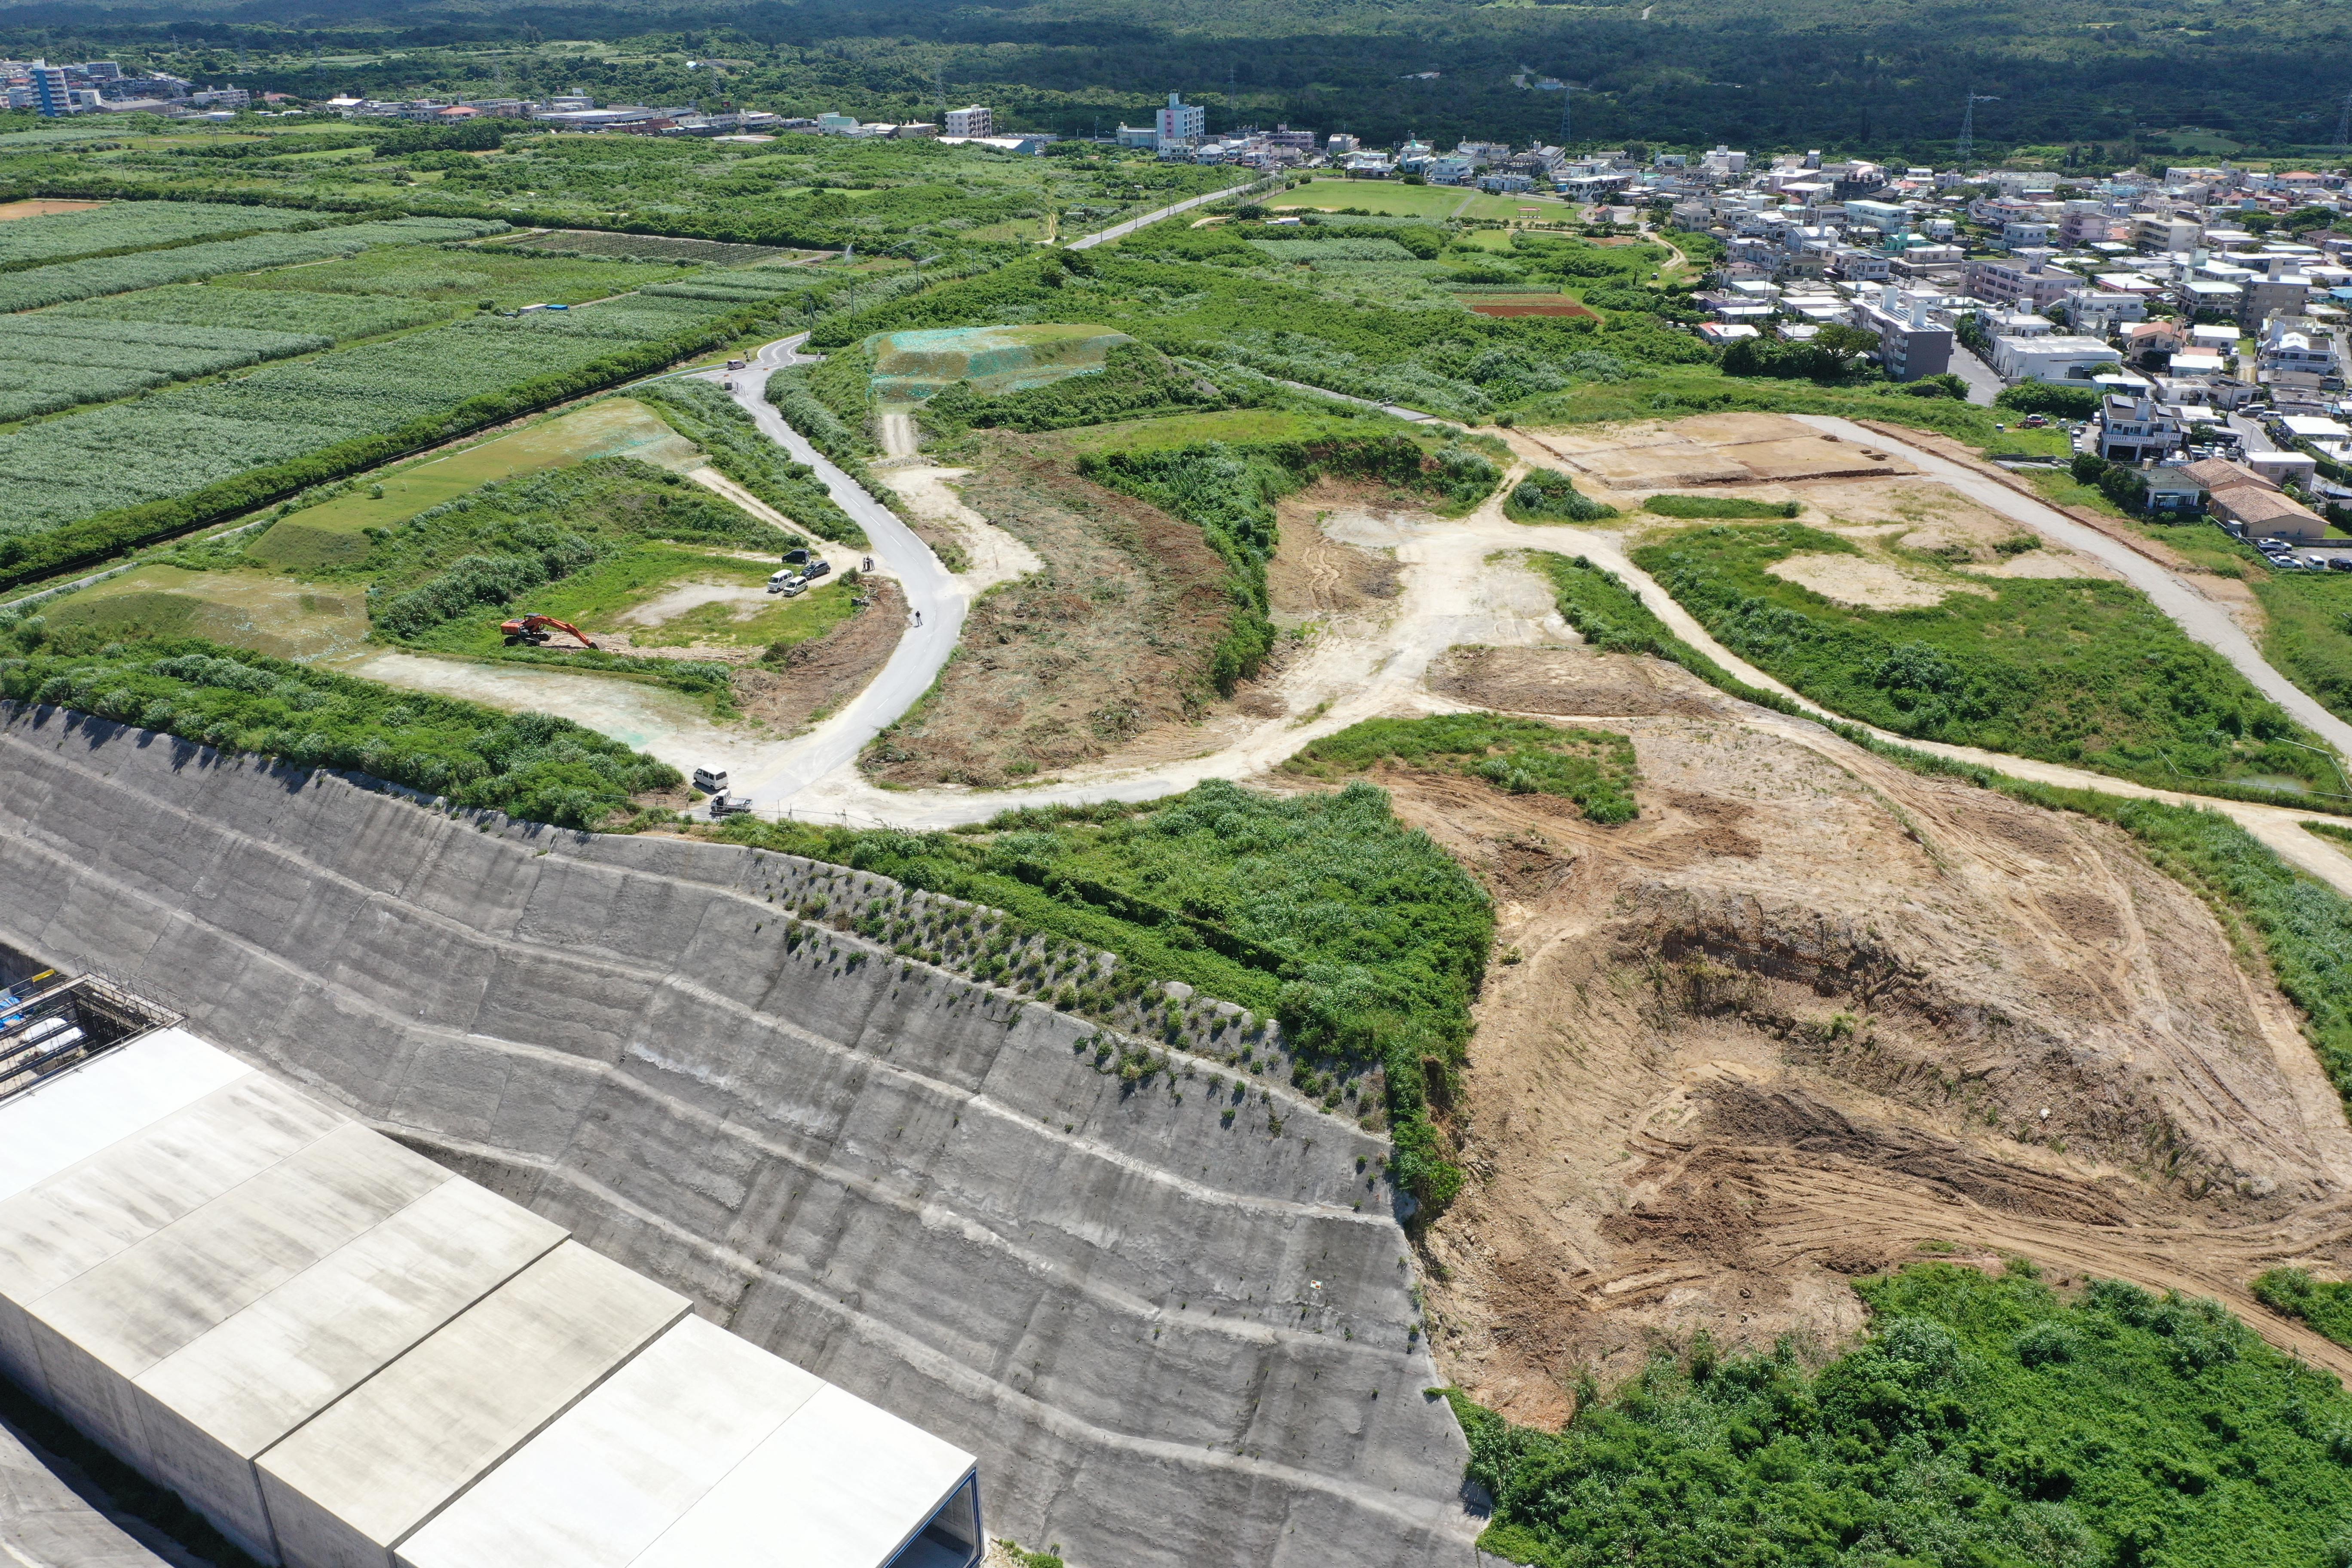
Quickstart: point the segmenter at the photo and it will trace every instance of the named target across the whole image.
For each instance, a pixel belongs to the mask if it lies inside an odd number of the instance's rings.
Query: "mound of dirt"
[[[1450,1377],[1517,1420],[1557,1423],[1585,1372],[1607,1384],[1638,1370],[1652,1345],[1706,1330],[1723,1345],[1761,1347],[1786,1334],[1826,1351],[1860,1324],[1849,1279],[1921,1256],[2028,1255],[2050,1266],[2221,1296],[2311,1357],[2352,1373],[2352,1355],[2262,1312],[2242,1286],[2271,1260],[2352,1257],[2352,1132],[2286,1002],[2239,958],[2210,911],[2107,825],[1906,772],[1804,725],[1720,704],[1716,717],[1626,718],[1643,777],[1639,820],[1606,829],[1467,781],[1422,773],[1389,779],[1400,812],[1462,855],[1496,894],[1500,928],[1468,1071],[1446,1117],[1472,1176],[1462,1197],[1424,1233],[1433,1342]],[[1493,700],[1537,651],[1456,650],[1440,679]],[[1558,689],[1623,682],[1615,659],[1546,651]]]
[[[1480,707],[1507,711],[1579,717],[1678,715],[1703,717],[1728,711],[1727,703],[1708,686],[1675,666],[1627,655],[1598,655],[1573,648],[1455,647],[1433,660],[1423,679],[1432,692]]]

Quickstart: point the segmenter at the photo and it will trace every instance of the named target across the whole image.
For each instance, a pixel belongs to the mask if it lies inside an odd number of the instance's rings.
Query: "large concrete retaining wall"
[[[0,715],[0,940],[66,967],[101,970],[189,1016],[191,1028],[327,1096],[692,1298],[704,1315],[978,1454],[992,1532],[1060,1545],[1085,1568],[1467,1563],[1474,1527],[1456,1494],[1465,1451],[1417,1341],[1406,1241],[1363,1172],[1379,1142],[1285,1096],[1231,1116],[1202,1077],[1131,1092],[1073,1048],[1091,1026],[787,918],[772,897],[809,870],[785,856],[674,840],[600,837],[446,815],[335,777],[278,770],[150,733],[40,709]]]

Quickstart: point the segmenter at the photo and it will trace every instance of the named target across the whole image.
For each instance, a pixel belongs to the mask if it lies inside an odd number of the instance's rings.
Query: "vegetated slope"
[[[1839,603],[1769,570],[1792,559],[1860,555],[1853,541],[1800,524],[1689,530],[1635,550],[1633,557],[1725,645],[1826,708],[1896,732],[2088,766],[2152,784],[2194,788],[2200,781],[2282,776],[2324,789],[2334,776],[2323,758],[2305,749],[2294,723],[2210,650],[2190,642],[2140,595],[2125,584],[2092,580],[1945,579],[1937,602],[1920,607],[1882,610]]]
[[[1825,1348],[1860,1324],[1846,1281],[1942,1244],[1969,1256],[2015,1249],[2051,1264],[2252,1303],[2244,1283],[2270,1263],[2342,1252],[2352,1211],[2352,1130],[2295,1013],[2196,893],[2165,874],[2116,826],[1908,772],[1806,726],[1734,708],[1694,681],[1669,677],[1635,716],[1609,721],[1633,737],[1641,770],[1639,818],[1603,828],[1540,794],[1504,795],[1439,773],[1384,774],[1400,809],[1475,868],[1498,900],[1497,944],[1459,1099],[1436,1110],[1473,1179],[1428,1236],[1433,1339],[1447,1371],[1476,1398],[1523,1422],[1557,1423],[1580,1368],[1608,1385],[1637,1370],[1654,1335],[1679,1342],[1704,1328],[1724,1347],[1767,1348],[1784,1332]],[[1545,657],[1598,669],[1559,691],[1583,716],[1617,657],[1564,651]],[[1521,671],[1509,695],[1524,709],[1540,699]]]
[[[856,928],[903,954],[950,964],[1085,1017],[1222,1059],[1236,1075],[1277,1072],[1328,1111],[1353,1113],[1368,1131],[1387,1127],[1397,1145],[1383,1174],[1423,1202],[1446,1202],[1461,1176],[1430,1125],[1430,1100],[1448,1096],[1468,1037],[1468,1007],[1493,923],[1486,898],[1428,838],[1398,825],[1382,793],[1358,783],[1333,794],[1284,799],[1216,781],[1149,805],[1021,810],[955,835],[831,829],[736,818],[716,836],[887,873],[910,885],[992,905],[1055,940],[1033,958],[978,941],[962,922],[868,907]],[[1120,970],[1106,977],[1062,952],[1069,940],[1117,952]],[[1225,1026],[1235,1003],[1280,1024],[1277,1038]],[[1157,990],[1171,981],[1218,999],[1207,1015]],[[1150,1060],[1121,1057],[1129,1077]]]
[[[2124,1282],[2065,1279],[2054,1290],[2031,1261],[2014,1259],[1997,1278],[1969,1268],[1929,1264],[1856,1287],[1874,1312],[1869,1338],[1812,1375],[1786,1345],[1769,1355],[1723,1357],[1703,1334],[1682,1359],[1662,1351],[1615,1401],[1584,1404],[1561,1435],[1516,1428],[1456,1396],[1474,1450],[1470,1474],[1497,1499],[1482,1546],[1512,1561],[1563,1568],[1633,1561],[1685,1568],[1734,1563],[2167,1563],[2187,1568],[2284,1568],[2328,1560],[2344,1547],[2345,1458],[2352,1445],[2352,1401],[2336,1379],[2272,1350],[2211,1301],[2159,1299]]]
[[[575,835],[451,818],[329,778],[283,775],[102,724],[16,716],[0,735],[0,879],[28,896],[0,902],[0,942],[76,969],[99,969],[189,1014],[192,1028],[355,1110],[406,1141],[573,1228],[585,1242],[690,1294],[705,1315],[980,1455],[997,1530],[1134,1568],[1341,1560],[1382,1568],[1458,1561],[1469,1531],[1456,1495],[1465,1450],[1416,1340],[1403,1237],[1364,1170],[1383,1144],[1271,1084],[1251,1086],[1246,1115],[1196,1059],[1143,1079],[1095,1065],[1096,1028],[889,953],[844,928],[874,913],[954,914],[984,937],[996,917],[939,906],[877,878],[732,847]]]

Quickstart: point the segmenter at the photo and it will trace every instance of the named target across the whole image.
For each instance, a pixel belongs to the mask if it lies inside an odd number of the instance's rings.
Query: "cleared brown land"
[[[893,582],[870,576],[862,581],[861,593],[870,600],[868,606],[838,624],[823,637],[790,647],[780,658],[740,669],[732,677],[735,700],[749,720],[775,726],[794,729],[835,710],[862,690],[888,660],[906,626],[904,599]]]
[[[2352,1130],[2285,1002],[2195,895],[2148,864],[2119,829],[1903,771],[1825,735],[1750,716],[1639,660],[1535,650],[1454,650],[1433,674],[1438,689],[1521,710],[1608,716],[1616,691],[1642,765],[1642,818],[1617,829],[1591,826],[1563,804],[1437,774],[1391,775],[1398,810],[1463,857],[1496,893],[1501,922],[1468,1069],[1448,1117],[1472,1176],[1460,1199],[1423,1236],[1433,1345],[1447,1376],[1518,1420],[1557,1424],[1580,1373],[1612,1383],[1703,1328],[1726,1345],[1767,1346],[1784,1333],[1825,1351],[1860,1326],[1850,1278],[1923,1256],[2028,1255],[2064,1279],[2096,1273],[2221,1298],[2275,1341],[2346,1374],[2352,1354],[2263,1310],[2244,1287],[2263,1267],[2299,1260],[2334,1273],[2352,1258]]]
[[[100,201],[63,199],[26,199],[0,204],[0,222],[87,210],[106,205]]]
[[[964,503],[1037,552],[1043,569],[990,592],[973,605],[956,655],[926,700],[869,746],[862,763],[871,777],[894,784],[996,785],[1093,761],[1153,726],[1197,717],[1216,696],[1209,673],[1210,657],[1230,625],[1223,562],[1205,544],[1198,528],[1076,476],[1066,449],[1047,437],[1000,437],[982,441],[959,487]]]

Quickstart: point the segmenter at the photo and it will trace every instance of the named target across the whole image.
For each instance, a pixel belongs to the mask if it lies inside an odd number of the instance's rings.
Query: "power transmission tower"
[[[1562,81],[1562,110],[1559,130],[1559,144],[1564,151],[1571,144],[1571,115],[1572,84]]]
[[[2352,92],[2347,92],[2339,117],[2336,138],[2336,159],[2340,163],[2346,160],[2348,147],[2352,147]]]
[[[1973,158],[1973,110],[1976,101],[1998,101],[1994,95],[1978,95],[1971,92],[1966,96],[1963,121],[1956,151],[1956,163],[1960,165],[1966,165]]]

